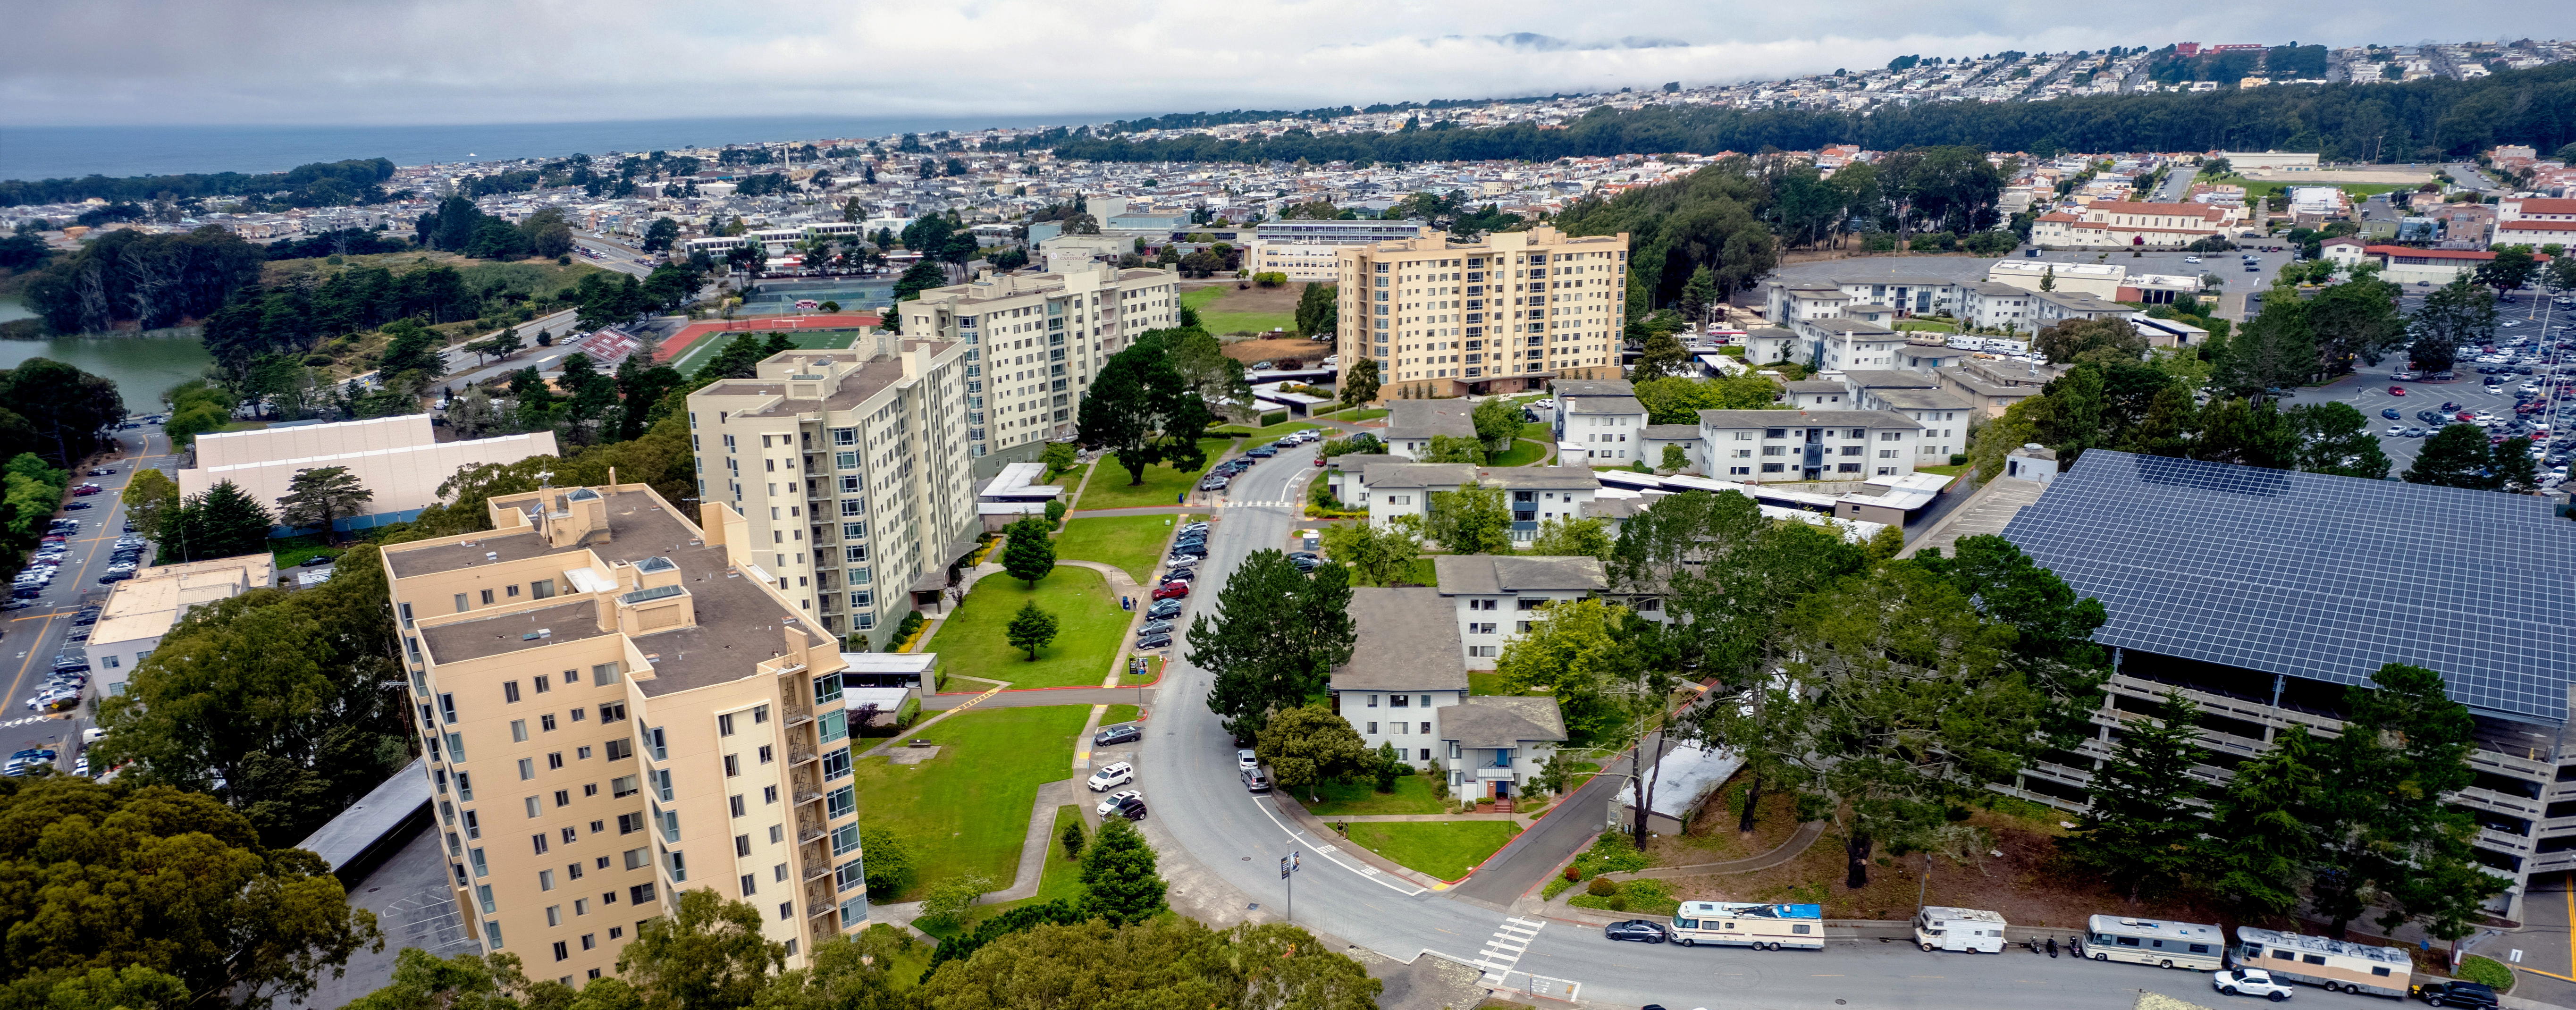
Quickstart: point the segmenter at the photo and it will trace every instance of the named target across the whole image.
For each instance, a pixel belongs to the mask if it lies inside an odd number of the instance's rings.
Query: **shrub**
[[[1576,881],[1580,879],[1580,870],[1570,864],[1563,870],[1563,878],[1567,881]]]
[[[1969,461],[1969,457],[1965,454],[1955,453],[1950,456],[1950,465],[1956,466],[1960,465],[1964,465]]]
[[[1262,426],[1269,426],[1283,423],[1289,418],[1286,411],[1274,411],[1262,414],[1260,419]]]
[[[2511,970],[2501,963],[2486,957],[2471,955],[2463,960],[2457,973],[2458,978],[2487,985],[2499,993],[2505,992],[2511,988],[2514,982],[2514,976]]]
[[[1587,893],[1600,897],[1609,897],[1619,894],[1621,886],[1616,882],[1604,877],[1594,877],[1587,886]]]

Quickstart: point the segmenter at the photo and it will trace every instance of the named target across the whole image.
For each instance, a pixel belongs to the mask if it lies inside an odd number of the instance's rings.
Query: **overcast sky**
[[[1728,3],[1339,0],[756,0],[741,4],[691,0],[0,0],[13,43],[0,68],[0,124],[369,124],[534,122],[742,115],[1029,116],[1314,106],[1725,82],[1882,65],[1891,57],[2163,45],[2174,41],[2357,44],[2576,35],[2576,8],[2558,0],[2463,0],[2435,5],[2389,0],[2272,4],[2187,0],[2145,5],[1989,0]],[[2143,18],[2158,24],[2131,31],[2111,25]]]

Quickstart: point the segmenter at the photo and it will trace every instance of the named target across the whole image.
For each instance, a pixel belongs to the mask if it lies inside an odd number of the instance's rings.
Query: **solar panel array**
[[[2103,601],[2109,618],[2094,640],[2116,647],[2346,685],[2363,685],[2386,662],[2408,663],[2442,672],[2452,698],[2469,706],[2556,723],[2563,721],[2576,652],[2576,522],[2554,517],[2542,498],[2294,472],[2093,450],[2015,517],[2001,534],[2080,593]]]

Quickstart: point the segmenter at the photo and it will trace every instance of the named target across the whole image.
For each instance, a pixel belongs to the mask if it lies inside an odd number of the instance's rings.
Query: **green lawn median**
[[[1111,565],[1124,571],[1140,585],[1148,581],[1173,531],[1176,518],[1167,514],[1106,517],[1070,518],[1055,540],[1056,556],[1061,559],[1091,561]]]
[[[1130,475],[1113,454],[1104,456],[1094,463],[1091,476],[1074,508],[1078,510],[1178,505],[1181,495],[1195,487],[1206,470],[1178,471],[1167,465],[1156,465],[1145,468],[1142,484],[1130,484]],[[1199,443],[1209,465],[1218,461],[1234,444],[1231,438],[1203,438]]]
[[[1399,864],[1448,882],[1460,879],[1519,833],[1518,825],[1505,819],[1407,822],[1353,822],[1348,825],[1348,840]]]
[[[1301,803],[1309,794],[1321,797],[1319,802],[1306,803],[1308,811],[1318,816],[1355,815],[1441,814],[1456,808],[1454,801],[1443,800],[1433,794],[1428,777],[1416,774],[1398,777],[1393,792],[1381,793],[1376,791],[1372,782],[1324,783],[1309,790],[1292,790]]]

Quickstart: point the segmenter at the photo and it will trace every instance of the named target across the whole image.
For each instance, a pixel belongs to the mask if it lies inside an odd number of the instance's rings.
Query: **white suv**
[[[1101,792],[1118,786],[1131,784],[1134,780],[1134,771],[1131,764],[1126,762],[1119,762],[1101,768],[1089,779],[1087,784],[1091,792]]]
[[[2293,993],[2289,985],[2271,979],[2267,972],[2261,969],[2240,968],[2215,972],[2212,977],[2213,989],[2229,995],[2263,996],[2275,1002],[2287,1000]]]

